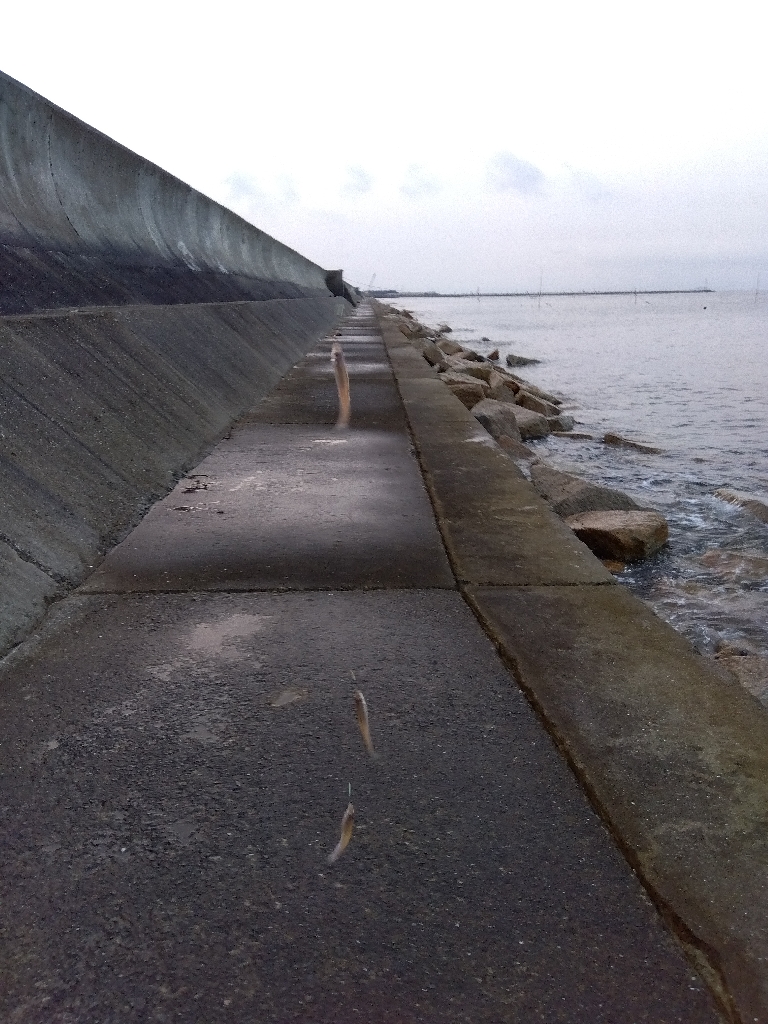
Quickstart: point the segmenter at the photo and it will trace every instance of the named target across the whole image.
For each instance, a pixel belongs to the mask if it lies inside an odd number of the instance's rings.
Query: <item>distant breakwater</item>
[[[442,293],[434,291],[416,291],[402,292],[394,290],[380,290],[364,292],[367,297],[377,299],[396,298],[525,298],[611,296],[664,295],[691,294],[704,294],[713,293],[714,289],[707,288],[681,289],[651,290],[646,289],[595,291],[548,291],[502,292],[480,292]]]

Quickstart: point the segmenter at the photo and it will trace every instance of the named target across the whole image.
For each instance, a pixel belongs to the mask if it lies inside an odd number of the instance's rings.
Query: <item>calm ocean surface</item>
[[[768,524],[713,496],[717,488],[728,488],[768,503],[768,294],[733,292],[708,294],[497,298],[413,298],[390,300],[430,326],[449,323],[454,337],[486,355],[498,346],[503,366],[507,352],[540,359],[541,365],[517,368],[513,372],[566,399],[564,408],[576,418],[575,430],[601,436],[608,430],[664,450],[660,456],[607,446],[599,442],[550,438],[533,444],[541,458],[555,467],[624,491],[642,504],[659,509],[670,521],[670,545],[642,566],[625,571],[619,579],[692,640],[701,653],[712,653],[723,640],[768,656]]]

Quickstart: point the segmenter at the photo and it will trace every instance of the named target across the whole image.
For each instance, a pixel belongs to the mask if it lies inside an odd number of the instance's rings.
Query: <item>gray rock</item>
[[[497,442],[504,452],[516,461],[534,462],[538,461],[538,456],[533,450],[520,441],[518,441],[506,435],[502,435],[497,438]]]
[[[493,388],[500,384],[506,385],[507,384],[517,386],[506,374],[494,368],[490,374],[489,373],[488,382],[489,386]]]
[[[634,511],[642,509],[636,502],[623,492],[589,483],[574,475],[558,471],[543,464],[539,464],[531,470],[531,481],[538,492],[549,504],[555,513],[564,518],[595,511]]]
[[[558,415],[558,406],[533,394],[522,388],[517,392],[516,403],[546,417],[553,417]]]
[[[486,383],[481,379],[470,374],[450,369],[441,374],[440,379],[449,386],[468,384],[478,385],[482,390],[483,397],[486,397],[488,390]]]
[[[451,340],[443,338],[441,338],[436,343],[439,348],[447,355],[454,355],[462,350],[462,346]]]
[[[573,417],[567,414],[561,413],[559,415],[547,417],[551,432],[563,433],[572,431],[574,425],[574,421]],[[580,436],[585,437],[588,435],[581,435]]]
[[[484,399],[484,394],[483,384],[478,380],[473,380],[469,379],[467,382],[449,383],[449,387],[454,396],[458,398],[467,409],[471,409]]]
[[[514,405],[516,392],[506,383],[503,382],[489,387],[487,397]]]
[[[547,436],[550,432],[549,425],[545,416],[519,405],[514,405],[514,414],[523,440],[535,439]]]
[[[410,340],[429,338],[434,337],[434,332],[430,331],[427,327],[416,322],[412,322],[408,320],[402,319],[397,325],[398,329]]]
[[[544,390],[533,384],[514,374],[509,374],[509,377],[516,382],[523,389],[528,393],[549,402],[554,405],[558,406],[562,405],[562,399],[544,391]]]
[[[668,524],[661,514],[652,510],[635,511],[614,511],[590,512],[566,518],[566,523],[576,534],[598,557],[628,562],[642,560],[659,550],[667,541],[669,534]]]
[[[487,384],[491,375],[496,372],[491,364],[474,362],[463,358],[454,357],[447,357],[448,366],[452,369],[472,376],[484,380]]]
[[[506,357],[506,363],[508,367],[539,364],[540,360],[533,358],[528,358],[510,353]]]
[[[421,352],[424,357],[431,365],[439,368],[443,368],[447,366],[445,354],[441,350],[434,342],[427,342],[421,348]]]
[[[518,441],[522,440],[520,430],[518,426],[515,407],[511,404],[485,398],[471,409],[473,415],[492,436],[497,439],[502,436],[506,436]]]
[[[622,437],[614,433],[606,433],[603,438],[603,443],[614,446],[629,448],[653,454],[661,454],[662,450],[657,448],[645,445]]]

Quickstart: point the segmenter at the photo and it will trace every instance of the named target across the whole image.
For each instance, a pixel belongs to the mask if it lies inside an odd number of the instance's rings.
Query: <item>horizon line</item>
[[[705,294],[714,293],[715,289],[703,287],[684,289],[646,289],[612,290],[548,291],[500,292],[485,292],[481,291],[444,293],[433,291],[402,291],[391,289],[362,290],[363,295],[376,298],[397,297],[446,297],[450,298],[469,297],[547,297],[570,296],[639,295],[692,294]]]

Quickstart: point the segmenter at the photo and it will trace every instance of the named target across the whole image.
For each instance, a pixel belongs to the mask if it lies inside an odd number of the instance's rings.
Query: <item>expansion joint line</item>
[[[51,569],[40,562],[30,553],[20,546],[10,537],[0,532],[0,542],[8,546],[24,562],[32,565],[42,573],[48,577],[59,586],[66,587],[71,586],[71,581],[64,576]]]

